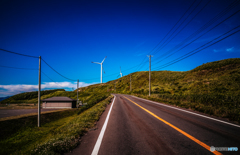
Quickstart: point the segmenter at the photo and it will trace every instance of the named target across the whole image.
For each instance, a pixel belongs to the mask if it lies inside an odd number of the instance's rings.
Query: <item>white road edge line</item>
[[[106,129],[107,125],[110,115],[112,108],[116,97],[114,94],[114,99],[111,106],[105,121],[100,133],[96,143],[93,150],[91,155],[97,155],[99,151],[103,137]]]
[[[144,99],[134,96],[130,95],[133,97],[144,100],[150,102],[155,103],[153,104],[157,104],[171,108],[182,111],[192,114],[202,117],[217,121],[223,123],[237,127],[239,127],[240,129],[240,126],[235,124],[230,123],[216,119],[206,116],[202,115],[192,112],[188,111],[178,108],[170,106],[160,103],[145,99]]]

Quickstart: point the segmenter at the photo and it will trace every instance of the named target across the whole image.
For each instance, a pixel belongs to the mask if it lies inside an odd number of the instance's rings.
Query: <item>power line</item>
[[[23,56],[35,58],[39,58],[39,57],[28,55],[23,54],[15,52],[9,51],[4,49],[0,49],[0,50],[14,54],[20,55]]]
[[[54,71],[58,74],[66,79],[73,81],[78,81],[76,80],[70,79],[64,76],[58,72],[52,67],[43,59],[42,59],[45,64],[46,64]]]
[[[166,65],[168,66],[162,67],[164,68],[171,65],[167,65],[168,64],[173,62],[179,59],[183,60],[180,58],[184,57],[184,58],[184,59],[203,50],[204,49],[205,49],[225,39],[236,33],[240,31],[240,30],[236,31],[229,35],[221,39],[218,38],[220,38],[228,33],[229,33],[235,29],[239,28],[240,26],[240,25],[223,34],[209,42],[205,44],[190,52],[174,60],[163,65],[162,66]],[[203,47],[204,48],[196,52],[193,52],[201,48]],[[211,44],[210,43],[218,39],[219,39],[219,40]],[[210,44],[209,46],[208,46],[205,45]],[[205,48],[204,46],[207,46]],[[185,57],[183,56],[187,56]]]
[[[159,49],[159,48],[156,50],[154,54],[155,54],[165,47],[165,46],[169,44],[169,42],[171,42],[185,27],[186,29],[187,24],[188,26],[189,24],[202,10],[209,4],[211,0],[207,2],[204,6],[203,8],[202,6],[202,9],[196,13],[194,17],[179,31],[178,32],[178,33],[173,36],[170,40]],[[200,2],[188,16],[184,21],[188,18],[191,13],[196,9],[201,2]],[[169,39],[171,37],[170,35]]]
[[[195,0],[190,6],[187,10],[175,24],[171,29],[164,37],[149,53],[149,54],[153,52],[163,41],[169,34],[176,26],[186,14],[191,8],[194,4],[196,1],[197,0]],[[179,28],[185,21],[189,16],[196,8],[196,6],[194,9],[185,19],[176,29],[170,36],[170,37],[169,36],[167,40],[165,40],[165,41],[157,50],[171,37],[175,32],[175,31],[179,29]],[[139,66],[140,67],[136,69],[139,70],[140,70],[147,61],[144,62],[144,60],[147,58],[144,58]],[[200,0],[200,2],[197,6],[202,2]],[[155,51],[154,54],[156,53]]]
[[[195,10],[200,4],[202,1],[202,0],[195,6],[195,7],[188,15],[181,23],[177,28],[165,41],[153,54],[155,54],[168,44],[174,37],[175,39],[176,34],[168,43],[166,43],[172,36],[182,25],[188,18]]]
[[[182,47],[182,48],[171,54],[170,53],[172,52],[169,53],[170,55],[166,57],[163,59],[162,59],[154,64],[155,65],[159,63],[165,59],[178,52],[183,49],[197,40],[201,38],[201,37],[209,32],[214,29],[221,24],[227,20],[235,15],[240,12],[240,10],[237,11],[228,17],[226,18],[222,21],[216,25],[206,32],[197,38],[192,41],[186,45]]]
[[[134,66],[125,70],[121,71],[124,72],[130,70],[139,66],[140,65],[135,65],[137,66]],[[119,74],[120,73],[115,73],[111,74],[103,77],[106,78],[106,77],[115,76]],[[100,78],[94,78],[92,79],[79,79],[83,81],[83,80],[86,81],[98,79]]]
[[[153,49],[150,53],[154,51],[157,46],[164,40],[167,36],[175,27],[181,20],[190,9],[196,1],[197,0],[195,0],[187,10],[181,17],[177,22],[176,24],[175,22],[175,24],[171,29],[164,37]],[[179,28],[178,26],[177,30]]]
[[[58,83],[53,80],[42,71],[40,72],[42,73],[53,82],[60,86],[61,88],[62,86],[58,84]]]
[[[225,33],[222,35],[212,40],[213,40],[201,46],[202,46],[170,62],[167,63],[156,68],[155,68],[155,71],[156,69],[162,69],[162,68],[168,67],[168,66],[172,65],[180,61],[184,60],[185,59],[237,33],[240,31],[240,29],[224,37],[223,36],[231,32],[231,31],[233,31],[234,29],[236,29],[240,27],[240,25],[230,30],[231,30]],[[214,40],[217,40],[216,42],[214,42],[214,43],[210,44],[211,42],[213,42]],[[205,45],[210,44],[211,44],[205,47],[204,47]],[[223,37],[222,39],[219,39],[219,38]],[[203,47],[201,50],[200,48]],[[217,40],[218,38],[219,40]],[[196,51],[195,53],[194,51]],[[186,56],[184,57],[184,56]],[[199,49],[199,50],[198,49]],[[197,50],[197,51],[196,51]],[[178,60],[179,59],[179,60]]]
[[[239,11],[236,12],[231,15],[219,23],[209,30],[203,34],[186,45],[177,51],[176,52],[172,53],[174,50],[178,48],[188,41],[189,40],[196,36],[197,35],[210,26],[217,20],[221,18],[224,15],[230,11],[230,9],[234,8],[236,5],[233,4],[236,2],[238,1],[236,1],[231,4],[224,10],[217,15],[207,23],[198,30],[191,35],[182,42],[167,52],[166,52],[157,58],[158,60],[158,58],[162,58],[162,59],[160,60],[156,63],[154,65],[161,62],[164,59],[163,58],[162,57],[166,55],[171,53],[172,54],[164,58],[165,59],[169,57],[174,54],[183,49],[197,40],[201,38],[201,37],[209,32],[221,24],[225,21],[233,16],[239,12]]]
[[[37,70],[39,69],[29,68],[23,68],[13,67],[0,65],[0,67],[9,68],[17,69],[28,70]]]

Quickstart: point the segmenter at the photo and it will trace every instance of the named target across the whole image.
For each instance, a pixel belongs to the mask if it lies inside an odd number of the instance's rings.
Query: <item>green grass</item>
[[[61,154],[70,150],[76,147],[79,143],[79,139],[88,129],[93,127],[100,116],[105,109],[106,105],[110,103],[111,97],[106,98],[106,96],[100,99],[106,99],[96,104],[94,104],[97,100],[90,106],[84,109],[85,111],[77,109],[74,109],[43,115],[42,120],[43,120],[41,128],[36,127],[37,121],[37,117],[35,116],[14,120],[4,121],[0,121],[1,131],[0,154]]]
[[[236,105],[232,104],[229,108],[229,106],[209,103],[209,104],[205,102],[201,102],[201,99],[198,103],[199,98],[202,98],[202,96],[187,96],[167,95],[160,95],[154,94],[149,97],[148,95],[136,94],[136,96],[154,101],[160,102],[173,105],[176,106],[182,107],[188,109],[194,110],[205,113],[210,115],[219,116],[217,117],[227,118],[228,120],[235,121],[235,123],[239,123],[240,121],[240,112],[239,108],[240,107],[236,108]],[[214,103],[217,103],[217,100],[221,100],[221,98],[217,99],[218,98],[212,98],[214,101]]]

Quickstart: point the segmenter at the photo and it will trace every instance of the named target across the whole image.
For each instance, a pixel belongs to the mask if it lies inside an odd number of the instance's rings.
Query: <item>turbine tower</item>
[[[94,63],[102,65],[101,66],[101,75],[100,80],[102,84],[102,71],[104,71],[104,70],[102,66],[103,63],[107,56],[106,56],[101,63],[97,62],[91,62]],[[106,72],[104,72],[104,73],[105,73]]]
[[[122,78],[121,66],[120,69],[120,75],[119,73],[118,77],[121,76]]]

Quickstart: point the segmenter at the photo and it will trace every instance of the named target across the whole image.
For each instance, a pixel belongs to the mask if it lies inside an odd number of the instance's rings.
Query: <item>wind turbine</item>
[[[120,69],[120,75],[119,73],[118,77],[121,76],[122,78],[121,66]]]
[[[91,62],[93,63],[100,64],[101,66],[101,79],[100,80],[102,84],[102,71],[103,69],[104,73],[106,72],[104,71],[102,65],[103,63],[107,56],[106,56],[101,63],[97,62]]]

